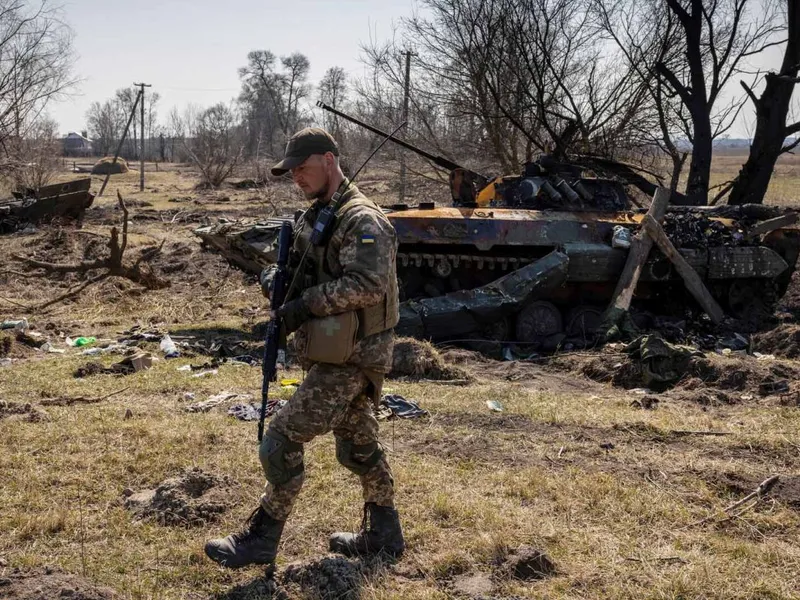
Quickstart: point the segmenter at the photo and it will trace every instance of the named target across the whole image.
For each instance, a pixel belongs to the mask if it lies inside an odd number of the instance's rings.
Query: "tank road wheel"
[[[528,343],[534,343],[539,342],[548,337],[563,332],[563,321],[559,309],[552,303],[545,301],[536,301],[523,308],[517,316],[515,332],[517,341]]]
[[[567,316],[566,333],[568,337],[580,337],[588,339],[593,337],[601,322],[603,311],[597,307],[582,305],[570,310]]]
[[[486,325],[481,331],[481,335],[486,339],[492,341],[503,341],[508,340],[511,332],[511,326],[507,318],[503,318]]]

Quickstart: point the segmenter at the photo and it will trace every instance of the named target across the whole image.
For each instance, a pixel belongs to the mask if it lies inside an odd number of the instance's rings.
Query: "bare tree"
[[[329,68],[321,80],[318,86],[319,99],[324,102],[336,108],[343,108],[342,105],[346,102],[348,89],[346,74],[344,70],[340,67],[335,66]],[[322,116],[324,125],[332,134],[337,140],[340,136],[340,128],[339,119],[334,115],[324,112]]]
[[[202,176],[201,185],[215,188],[220,186],[231,174],[242,158],[244,146],[234,111],[225,105],[220,103],[205,110],[198,115],[195,123],[185,123],[186,133],[184,144],[193,163],[200,169]]]
[[[748,159],[733,183],[728,204],[762,203],[766,193],[777,158],[781,153],[790,151],[800,143],[800,121],[786,124],[793,92],[800,79],[798,75],[800,68],[800,8],[795,0],[789,0],[786,7],[787,27],[786,46],[780,71],[767,73],[764,90],[759,98],[744,81],[740,82],[755,105],[756,113],[756,128]],[[791,136],[796,136],[792,142],[786,140]]]
[[[60,140],[58,136],[58,124],[52,119],[44,116],[37,119],[35,123],[28,127],[24,137],[13,138],[7,142],[10,153],[14,160],[5,176],[16,189],[36,189],[48,184],[57,172],[59,168],[59,160]]]
[[[89,134],[93,140],[95,150],[104,156],[114,153],[117,142],[120,138],[125,123],[119,113],[119,106],[112,100],[107,100],[101,103],[96,101],[91,104],[86,114],[87,125]]]
[[[260,155],[264,147],[269,154],[274,154],[277,147],[282,147],[286,137],[295,131],[304,120],[300,110],[300,102],[309,95],[310,88],[307,82],[310,64],[304,55],[297,53],[281,58],[281,70],[276,70],[276,56],[267,49],[249,52],[247,65],[238,71],[242,82],[242,91],[238,100],[243,108],[248,129],[248,150],[250,154]]]

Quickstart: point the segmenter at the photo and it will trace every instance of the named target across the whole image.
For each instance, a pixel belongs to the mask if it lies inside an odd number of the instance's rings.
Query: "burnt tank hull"
[[[489,338],[534,343],[549,339],[590,335],[612,295],[627,258],[627,250],[613,243],[615,228],[638,232],[646,211],[642,209],[616,211],[589,210],[573,211],[493,207],[435,207],[428,203],[415,208],[397,207],[385,210],[396,231],[399,243],[397,267],[402,301],[418,306],[417,313],[433,312],[423,300],[441,297],[443,306],[462,290],[488,289],[496,281],[555,252],[565,255],[563,280],[556,286],[549,284],[545,293],[529,294],[529,302],[506,302],[507,312],[490,311],[476,333]],[[726,311],[735,316],[744,316],[758,304],[765,308],[784,294],[800,254],[800,231],[793,226],[774,229],[763,235],[750,235],[762,221],[787,214],[789,210],[758,206],[683,209],[675,206],[668,211],[663,225],[680,252]],[[239,230],[228,224],[221,235],[211,227],[196,231],[206,244],[224,252],[231,262],[254,273],[273,262],[279,221]],[[646,262],[636,292],[636,300],[654,303],[658,312],[677,312],[694,305],[674,267],[656,248]],[[459,298],[459,314],[478,314]],[[446,328],[426,336],[446,339]],[[426,337],[417,327],[415,335]],[[454,327],[461,335],[464,327]]]

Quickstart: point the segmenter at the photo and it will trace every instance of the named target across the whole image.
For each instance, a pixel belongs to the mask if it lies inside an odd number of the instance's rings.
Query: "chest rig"
[[[361,207],[383,214],[378,206],[360,194],[347,191],[351,196],[337,210],[333,232],[324,246],[315,246],[311,244],[311,235],[317,215],[321,207],[315,206],[304,213],[298,224],[294,247],[295,251],[299,257],[308,250],[305,262],[304,273],[300,274],[303,289],[326,283],[342,276],[343,270],[332,248],[332,240],[337,237],[337,231],[349,211]],[[358,321],[357,339],[362,339],[393,328],[399,320],[398,293],[395,276],[396,269],[394,263],[391,267],[389,280],[385,282],[385,291],[380,303],[353,311]]]

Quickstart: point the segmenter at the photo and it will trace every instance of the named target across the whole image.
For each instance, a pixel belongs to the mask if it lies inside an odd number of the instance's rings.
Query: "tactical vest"
[[[386,283],[387,288],[380,303],[354,311],[359,321],[357,339],[362,339],[395,327],[399,321],[399,301],[396,277],[389,277]],[[307,259],[310,263],[309,268],[311,277],[307,281],[308,287],[334,280],[338,277],[328,270],[328,245],[324,246],[312,246],[308,253]],[[347,212],[357,207],[365,207],[383,214],[380,208],[373,202],[362,196],[347,200],[338,210],[332,238]],[[313,225],[307,222],[300,235],[303,239],[303,250],[310,242],[310,235]],[[390,275],[396,274],[396,264],[391,264]]]

